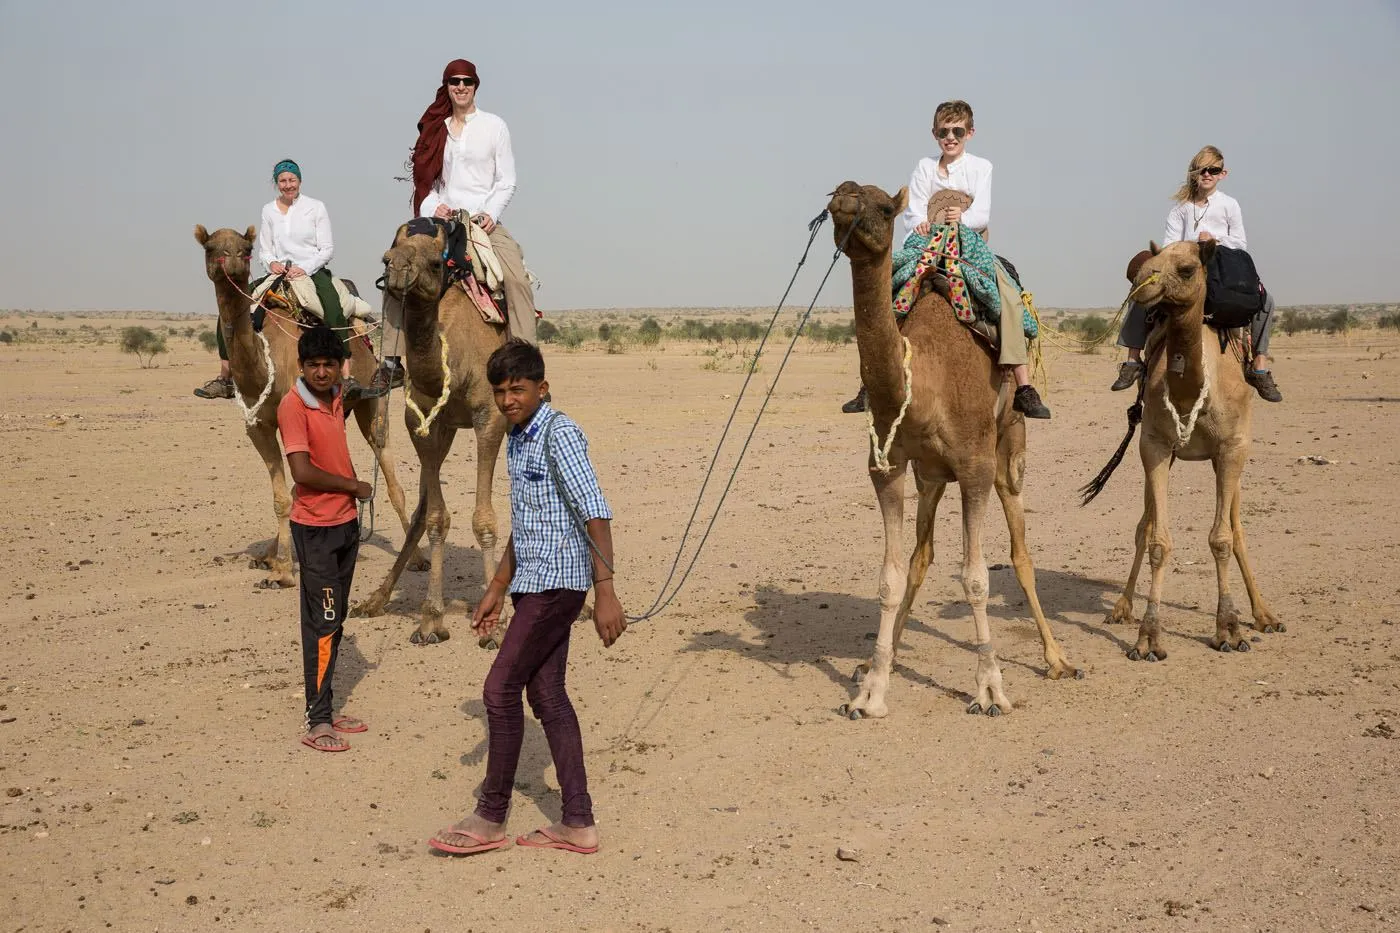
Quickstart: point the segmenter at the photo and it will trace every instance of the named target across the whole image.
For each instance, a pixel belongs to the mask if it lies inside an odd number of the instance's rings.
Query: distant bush
[[[206,329],[198,334],[198,339],[201,346],[209,352],[213,352],[217,350],[217,335],[213,329]]]
[[[1326,332],[1330,334],[1347,334],[1359,323],[1356,317],[1347,309],[1339,308],[1327,315],[1324,322]]]
[[[637,335],[638,342],[644,346],[654,346],[659,343],[662,335],[662,329],[658,321],[653,317],[648,316],[643,321],[638,328]]]
[[[0,343],[7,344],[11,344],[15,341],[15,336],[10,330],[0,331]]]
[[[1400,311],[1394,313],[1382,315],[1378,320],[1378,327],[1384,329],[1388,328],[1393,329],[1400,330]]]
[[[165,336],[156,334],[148,328],[141,326],[129,326],[122,329],[120,346],[121,352],[136,354],[142,368],[153,368],[155,356],[168,352]]]
[[[559,336],[560,330],[556,325],[547,320],[542,320],[538,323],[537,330],[537,338],[540,343],[553,343]]]

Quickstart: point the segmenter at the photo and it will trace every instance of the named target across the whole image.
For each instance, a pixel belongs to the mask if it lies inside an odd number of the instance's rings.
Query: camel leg
[[[1144,482],[1144,506],[1142,515],[1135,532],[1135,554],[1131,569],[1123,592],[1118,599],[1106,619],[1107,624],[1130,623],[1137,621],[1133,615],[1133,605],[1138,578],[1149,539],[1152,535],[1154,520],[1150,487]]]
[[[977,483],[969,477],[959,477],[962,489],[964,561],[962,571],[962,580],[965,596],[973,613],[975,633],[974,643],[977,656],[976,693],[966,712],[972,714],[985,713],[989,716],[997,716],[1011,711],[1011,703],[1002,690],[1002,674],[995,655],[986,610],[988,594],[988,572],[983,550],[981,534],[991,483]]]
[[[1081,680],[1083,672],[1069,664],[1055,638],[1038,600],[1033,563],[1026,543],[1024,506],[1021,497],[1024,473],[1024,438],[1022,434],[1018,450],[1017,439],[1010,431],[999,440],[997,473],[995,487],[1003,508],[1011,540],[1012,561],[1018,583],[1026,597],[1040,634],[1049,680],[1068,676]]]
[[[1287,631],[1285,625],[1273,615],[1258,588],[1247,553],[1245,534],[1240,515],[1240,491],[1237,478],[1236,491],[1232,501],[1231,520],[1233,535],[1233,550],[1249,596],[1253,613],[1255,629],[1268,634]]]
[[[421,487],[426,493],[426,528],[429,544],[430,564],[427,595],[422,607],[420,625],[409,640],[415,644],[433,644],[449,639],[449,633],[443,622],[443,572],[446,539],[451,523],[451,517],[443,496],[440,477],[441,467],[455,435],[456,428],[445,425],[440,421],[434,423],[428,437],[420,447]]]
[[[426,528],[427,495],[420,483],[420,498],[407,530],[404,545],[388,575],[372,595],[354,607],[353,611],[356,616],[373,617],[381,614],[392,595],[393,590],[413,554],[419,553],[417,547]]]
[[[505,430],[505,419],[493,410],[488,416],[476,418],[477,461],[475,503],[472,521],[473,532],[482,554],[483,562],[483,591],[495,574],[498,560],[497,547],[498,530],[497,517],[492,500],[494,475]]]
[[[250,566],[267,569],[272,574],[259,585],[268,588],[289,588],[295,585],[292,573],[293,561],[289,518],[291,499],[287,486],[282,454],[275,427],[257,425],[248,429],[247,433],[267,468],[273,488],[274,508],[279,528],[273,542],[262,556],[254,560]]]
[[[1244,457],[1239,451],[1227,448],[1220,451],[1215,460],[1215,518],[1210,527],[1210,552],[1215,561],[1215,585],[1218,595],[1215,608],[1215,637],[1210,640],[1210,647],[1223,652],[1249,650],[1249,641],[1240,631],[1240,613],[1230,592],[1230,556],[1234,551],[1234,531],[1231,526],[1230,517],[1239,488],[1240,471],[1244,465]]]
[[[933,532],[936,520],[937,506],[946,489],[946,483],[926,483],[916,473],[916,483],[920,492],[916,528],[916,544],[910,558],[904,595],[897,613],[892,645],[896,656],[913,602],[924,580],[933,556]]]
[[[885,698],[893,662],[895,619],[905,591],[907,571],[901,559],[904,481],[908,463],[901,463],[886,474],[872,472],[872,480],[882,516],[885,538],[885,549],[879,585],[880,623],[872,661],[863,667],[868,672],[861,682],[858,695],[848,704],[842,706],[840,712],[855,721],[863,717],[881,718],[888,714]]]
[[[405,532],[407,532],[410,524],[404,493],[387,450],[388,433],[387,429],[388,405],[389,395],[372,401],[366,401],[355,406],[354,413],[360,430],[373,452],[384,479],[389,498]],[[428,566],[427,560],[416,547],[406,547],[410,552],[410,565],[413,570],[425,570]]]
[[[1148,558],[1152,573],[1147,606],[1140,624],[1138,641],[1126,654],[1130,660],[1164,661],[1167,655],[1160,645],[1160,599],[1172,547],[1167,508],[1167,498],[1171,450],[1144,442],[1141,448],[1150,511],[1152,518],[1146,539]]]

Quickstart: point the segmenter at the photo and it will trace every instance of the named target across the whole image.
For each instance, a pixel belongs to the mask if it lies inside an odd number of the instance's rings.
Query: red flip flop
[[[532,832],[545,838],[548,842],[536,842],[530,840],[530,834],[517,837],[515,841],[517,846],[529,848],[554,849],[587,855],[596,853],[600,849],[597,845],[586,847],[576,845],[551,832],[546,828],[541,828]]]
[[[455,855],[468,855],[481,853],[501,848],[509,844],[511,840],[508,836],[498,840],[486,840],[473,833],[458,829],[449,828],[440,831],[437,835],[429,839],[427,843],[429,847],[442,852]],[[458,835],[477,841],[475,845],[469,846],[457,846],[441,841],[437,836]]]
[[[354,734],[367,732],[369,728],[368,724],[353,717],[342,716],[334,720],[331,725],[333,729],[337,732],[349,734]],[[358,722],[358,726],[352,727],[343,726],[342,723]]]
[[[330,737],[325,734],[318,736],[314,736],[308,733],[301,737],[301,744],[321,752],[342,752],[347,751],[351,748],[348,743],[344,743],[342,739],[340,745],[323,745],[318,743],[316,739]]]

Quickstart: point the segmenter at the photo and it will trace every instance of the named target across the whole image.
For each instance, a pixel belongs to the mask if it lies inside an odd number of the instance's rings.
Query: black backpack
[[[1252,319],[1265,308],[1265,291],[1252,259],[1246,250],[1217,246],[1207,268],[1207,289],[1205,303],[1205,321],[1212,326],[1224,329],[1248,326]]]

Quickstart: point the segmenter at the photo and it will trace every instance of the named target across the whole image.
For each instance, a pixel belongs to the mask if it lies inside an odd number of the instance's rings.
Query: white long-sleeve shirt
[[[1187,201],[1178,203],[1168,215],[1162,246],[1184,240],[1196,241],[1201,230],[1209,232],[1220,245],[1241,250],[1247,249],[1247,240],[1240,207],[1236,200],[1223,192],[1217,191],[1210,195],[1204,207]]]
[[[328,265],[333,255],[333,243],[330,223],[325,205],[318,200],[301,194],[283,214],[276,201],[270,202],[263,209],[257,239],[259,258],[265,267],[274,262],[289,262],[311,275]]]
[[[908,190],[908,205],[902,216],[905,232],[894,244],[896,249],[902,246],[903,239],[919,224],[927,220],[928,202],[935,192],[945,189],[954,189],[971,196],[974,200],[962,217],[961,223],[981,234],[985,234],[990,222],[992,166],[991,161],[966,153],[948,166],[946,177],[939,175],[939,158],[924,158],[919,161],[910,179]]]
[[[440,203],[452,209],[487,214],[499,222],[516,189],[516,172],[509,132],[505,120],[494,114],[479,109],[468,115],[460,135],[452,136],[450,116],[447,121],[449,129],[444,152],[442,174],[420,207],[420,216],[431,217]]]

